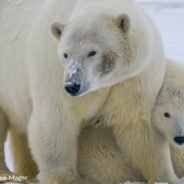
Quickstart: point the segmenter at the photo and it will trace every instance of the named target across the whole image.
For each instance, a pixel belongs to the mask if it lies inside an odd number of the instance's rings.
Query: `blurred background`
[[[167,57],[172,58],[178,61],[183,62],[184,62],[184,0],[138,0],[144,7],[155,21],[161,33],[164,44],[166,55]]]
[[[163,40],[165,48],[166,56],[170,58],[174,59],[180,62],[184,62],[184,0],[138,0],[141,4],[148,12],[155,21],[161,33]],[[12,163],[8,144],[7,142],[5,146],[6,148],[6,160],[8,165],[11,170],[12,168]]]

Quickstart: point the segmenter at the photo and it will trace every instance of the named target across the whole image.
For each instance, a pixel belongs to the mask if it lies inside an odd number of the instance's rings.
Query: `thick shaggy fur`
[[[184,139],[184,76],[183,78],[184,70],[184,65],[181,63],[176,62],[169,60],[167,63],[166,75],[164,84],[157,99],[153,110],[152,117],[152,123],[155,128],[163,135],[166,140],[169,140],[170,144],[171,154],[173,162],[174,169],[177,175],[177,176],[182,177],[184,176],[184,148],[182,144],[180,145],[175,141],[175,137],[179,137],[183,139]],[[165,118],[165,113],[169,114],[169,118],[167,115]]]
[[[130,163],[127,159],[126,155],[122,154],[116,144],[111,128],[105,128],[105,123],[103,119],[99,120],[95,120],[88,127],[84,128],[79,138],[79,158],[78,167],[81,175],[87,178],[89,178],[100,183],[112,184],[117,183],[122,183],[128,181],[143,181],[144,179],[139,170],[133,169]],[[184,65],[174,61],[168,60],[166,74],[164,83],[162,89],[159,94],[156,101],[152,114],[152,123],[154,127],[159,133],[157,136],[166,144],[170,143],[170,150],[175,173],[180,178],[184,176],[184,147],[176,144],[177,143],[173,141],[175,136],[183,136],[184,128],[184,84],[183,80],[184,70]],[[171,117],[165,117],[164,115],[166,112],[171,114]],[[143,149],[147,149],[146,145]],[[157,152],[156,148],[153,152]],[[149,158],[145,158],[146,161]]]
[[[83,0],[35,0],[27,1],[21,0],[12,2],[0,1],[0,22],[3,26],[0,30],[0,107],[9,120],[8,124],[10,129],[18,133],[28,134],[28,138],[31,150],[40,172],[38,177],[42,184],[48,184],[56,182],[60,184],[85,184],[94,183],[79,176],[77,169],[77,138],[83,123],[96,116],[104,116],[107,125],[112,127],[116,143],[134,170],[139,170],[143,178],[151,184],[155,181],[166,181],[170,184],[176,184],[178,180],[174,173],[169,152],[169,146],[162,141],[157,132],[152,129],[151,120],[151,111],[164,78],[165,63],[162,45],[159,34],[154,24],[149,17],[134,0],[93,0],[89,1]],[[80,90],[77,97],[70,97],[64,89],[72,82],[76,82]],[[91,50],[95,50],[97,54],[93,57],[88,57]],[[57,40],[57,42],[52,38],[49,28],[51,24],[51,31]],[[111,58],[110,61],[103,62],[104,58]]]

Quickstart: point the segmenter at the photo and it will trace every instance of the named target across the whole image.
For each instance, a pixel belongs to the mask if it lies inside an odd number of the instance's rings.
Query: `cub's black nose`
[[[184,136],[176,136],[178,137],[174,137],[174,141],[179,145],[184,145]]]
[[[72,96],[77,96],[75,95],[79,92],[80,88],[80,84],[72,83],[68,84],[66,84],[65,87],[65,89],[67,92],[68,93]]]

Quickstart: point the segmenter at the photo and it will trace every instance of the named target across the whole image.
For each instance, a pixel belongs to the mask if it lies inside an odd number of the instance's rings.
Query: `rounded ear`
[[[123,14],[119,15],[117,19],[118,27],[125,33],[129,31],[130,25],[130,19],[128,15],[126,14]]]
[[[59,23],[55,22],[57,23],[52,23],[50,26],[50,30],[52,35],[57,39],[55,40],[59,40],[62,34],[63,30],[65,26],[64,24]]]

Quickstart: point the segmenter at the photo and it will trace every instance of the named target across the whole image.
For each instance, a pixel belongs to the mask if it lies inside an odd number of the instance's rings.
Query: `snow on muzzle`
[[[79,62],[76,62],[72,61],[67,68],[66,66],[65,73],[65,89],[68,94],[72,96],[80,96],[87,91],[88,91],[90,84],[87,82],[86,77],[86,73],[82,66]]]

